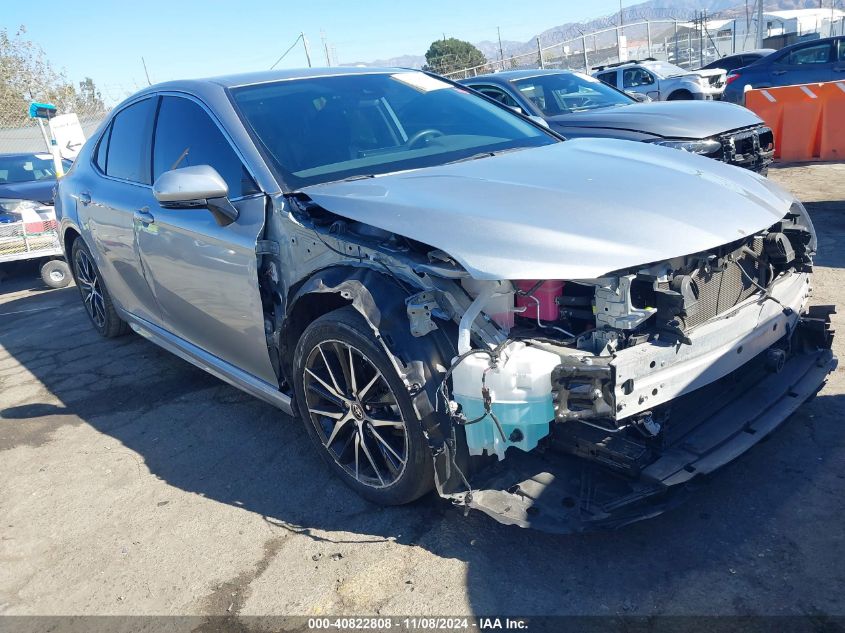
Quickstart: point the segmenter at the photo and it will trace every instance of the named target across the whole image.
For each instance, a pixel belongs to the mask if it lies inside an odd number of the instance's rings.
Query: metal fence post
[[[678,41],[678,23],[676,19],[674,22],[674,63],[678,65],[679,60]]]
[[[542,50],[539,37],[537,37],[536,40],[537,43],[538,57],[539,68],[543,69],[545,68],[544,63]]]
[[[647,35],[648,57],[652,57],[652,43],[651,30],[650,21],[646,21]]]
[[[587,53],[586,36],[582,34],[582,47],[583,57],[584,63],[585,73],[589,73],[589,65]]]

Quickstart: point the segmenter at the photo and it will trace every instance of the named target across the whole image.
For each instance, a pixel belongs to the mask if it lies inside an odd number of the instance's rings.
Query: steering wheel
[[[406,143],[406,146],[410,149],[414,147],[427,137],[435,138],[445,135],[440,130],[430,128],[424,129],[417,132],[410,137]]]

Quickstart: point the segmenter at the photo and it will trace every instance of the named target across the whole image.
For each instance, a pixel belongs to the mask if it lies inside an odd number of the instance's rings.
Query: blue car
[[[841,36],[798,43],[784,48],[749,65],[731,72],[727,77],[727,85],[721,99],[743,105],[746,86],[753,88],[762,88],[841,80],[845,80],[845,37]]]

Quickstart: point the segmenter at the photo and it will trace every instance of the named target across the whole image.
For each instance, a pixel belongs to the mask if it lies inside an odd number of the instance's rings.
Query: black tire
[[[55,289],[63,288],[68,286],[72,276],[69,265],[63,260],[48,260],[41,265],[40,270],[40,275],[43,282],[48,286]]]
[[[73,276],[79,291],[90,320],[95,329],[105,338],[111,338],[126,335],[129,331],[129,325],[120,318],[115,309],[111,298],[89,249],[81,238],[77,238],[73,243],[71,254]],[[92,288],[92,282],[99,299],[95,301],[95,297],[89,296]]]
[[[693,95],[689,91],[685,90],[677,90],[669,95],[667,101],[686,100],[693,100]]]
[[[383,505],[398,505],[412,502],[433,488],[433,463],[431,453],[406,388],[368,324],[353,307],[345,307],[320,317],[308,326],[297,343],[294,355],[294,384],[299,412],[309,435],[323,458],[348,486],[370,501]],[[325,384],[338,389],[348,401],[343,403],[325,388]],[[359,455],[353,472],[354,453]],[[347,385],[357,383],[357,389],[350,389]],[[353,361],[341,361],[348,354]],[[314,414],[318,410],[326,415]]]

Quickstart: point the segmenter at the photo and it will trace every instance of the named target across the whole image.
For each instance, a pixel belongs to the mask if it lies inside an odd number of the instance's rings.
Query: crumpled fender
[[[339,266],[318,271],[300,286],[288,303],[287,315],[291,314],[299,300],[305,296],[317,293],[328,293],[338,295],[349,302],[367,321],[405,384],[433,454],[437,487],[441,494],[462,488],[460,474],[455,471],[456,442],[451,421],[445,411],[443,403],[437,407],[438,390],[451,358],[456,355],[457,328],[453,322],[438,321],[438,329],[422,337],[414,337],[411,333],[405,300],[420,289],[407,287],[401,282],[380,271],[366,267]]]

